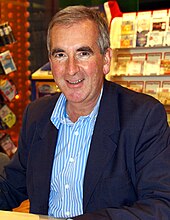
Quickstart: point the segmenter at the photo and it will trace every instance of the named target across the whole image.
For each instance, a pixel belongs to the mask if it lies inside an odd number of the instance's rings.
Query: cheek
[[[93,77],[94,76],[95,78],[97,74],[98,76],[100,72],[101,75],[102,71],[102,68],[100,63],[98,62],[89,62],[88,64],[83,66],[83,68],[87,75]]]
[[[51,67],[52,73],[55,78],[61,76],[64,70],[63,65],[59,65],[58,63],[51,63]]]

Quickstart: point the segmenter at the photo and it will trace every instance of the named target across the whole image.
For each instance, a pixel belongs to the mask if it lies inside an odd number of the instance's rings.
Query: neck
[[[80,116],[86,116],[90,114],[93,110],[98,100],[98,97],[93,103],[87,104],[82,105],[82,103],[71,103],[67,102],[66,109],[68,115],[70,120],[73,122],[76,122]]]

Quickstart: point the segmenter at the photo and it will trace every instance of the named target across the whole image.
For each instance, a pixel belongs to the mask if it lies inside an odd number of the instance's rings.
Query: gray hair
[[[110,41],[109,34],[108,25],[105,18],[101,15],[95,10],[93,10],[87,7],[83,6],[79,5],[81,6],[71,6],[64,8],[66,9],[61,10],[54,15],[50,23],[49,23],[47,35],[47,48],[49,53],[50,53],[51,45],[50,32],[54,25],[71,25],[78,22],[79,21],[88,20],[93,21],[96,25],[98,29],[99,35],[97,41],[97,43],[100,49],[101,54],[104,54],[108,47],[109,49],[110,45]]]

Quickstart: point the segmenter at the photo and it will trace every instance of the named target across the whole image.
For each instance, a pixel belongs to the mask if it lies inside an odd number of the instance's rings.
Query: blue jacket
[[[135,220],[139,219],[146,220],[162,220],[170,219],[170,130],[166,120],[166,113],[162,104],[153,98],[149,96],[131,91],[116,84],[105,80],[103,93],[91,143],[84,179],[84,189],[83,206],[85,215],[74,218],[79,220]],[[6,176],[0,178],[0,209],[10,209],[19,205],[20,202],[28,198],[30,201],[30,211],[33,213],[43,214],[47,215],[48,211],[48,204],[50,188],[50,182],[53,160],[57,139],[58,131],[50,121],[50,117],[56,102],[60,94],[52,96],[41,98],[29,104],[25,111],[23,119],[23,125],[21,131],[18,150],[10,164],[5,169]]]

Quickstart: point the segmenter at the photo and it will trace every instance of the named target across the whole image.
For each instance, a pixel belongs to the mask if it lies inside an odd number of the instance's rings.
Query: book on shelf
[[[133,76],[138,76],[142,75],[143,71],[143,66],[144,62],[142,61],[134,61],[132,60],[127,62],[126,71],[126,75]]]
[[[129,87],[128,88],[135,91],[139,92],[143,92],[144,88],[144,81],[130,81],[129,83]]]
[[[136,25],[136,12],[132,12],[130,13],[123,13],[122,20],[121,31],[121,35],[130,35],[135,33]]]
[[[166,9],[162,10],[154,10],[152,16],[151,23],[151,27],[150,31],[161,31],[159,32],[165,31],[167,30],[168,20],[168,10]]]
[[[142,11],[144,12],[139,12],[137,13],[136,30],[136,47],[143,47],[147,46],[148,34],[150,30],[150,25],[151,11]]]
[[[130,13],[123,13],[121,28],[120,45],[121,48],[126,48],[133,47],[135,46],[135,42],[136,34],[135,36],[136,28],[136,12],[132,12]]]

